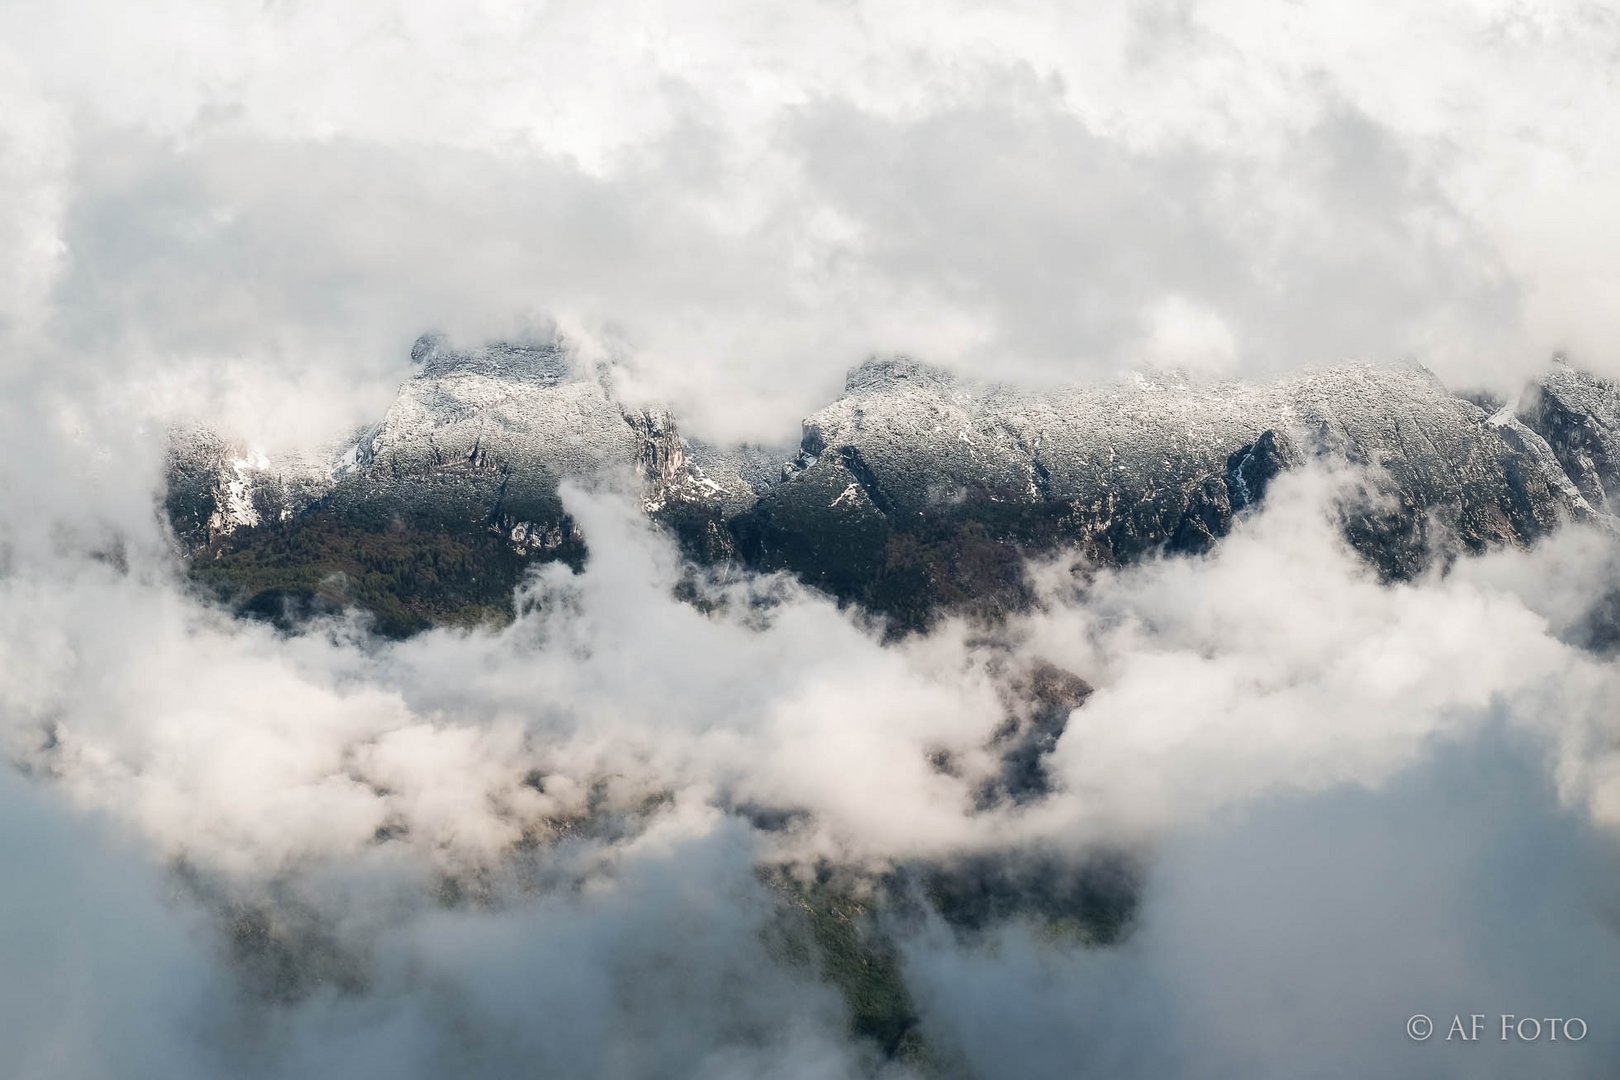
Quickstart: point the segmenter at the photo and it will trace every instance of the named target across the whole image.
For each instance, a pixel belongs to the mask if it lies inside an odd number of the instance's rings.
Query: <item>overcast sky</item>
[[[543,3],[86,3],[19,0],[0,11],[0,175],[7,260],[0,291],[10,366],[39,360],[128,376],[160,404],[230,405],[257,438],[344,427],[383,405],[418,332],[436,328],[479,339],[552,323],[626,363],[647,394],[674,402],[700,434],[775,438],[837,390],[843,370],[873,352],[901,351],[1014,379],[1069,379],[1153,362],[1228,374],[1357,358],[1418,358],[1454,384],[1511,383],[1562,349],[1597,371],[1620,372],[1614,348],[1620,209],[1607,192],[1620,160],[1615,65],[1620,23],[1607,4],[1516,2],[1371,7],[1360,3]]]

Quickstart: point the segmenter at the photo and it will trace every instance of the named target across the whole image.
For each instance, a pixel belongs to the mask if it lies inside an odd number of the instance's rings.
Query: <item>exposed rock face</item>
[[[299,458],[272,462],[265,458],[251,456],[216,433],[198,426],[171,429],[168,440],[166,514],[178,540],[188,549],[200,548],[239,529],[286,521],[324,495],[331,486],[332,465],[327,460]]]
[[[1031,554],[1072,543],[1101,563],[1124,563],[1157,550],[1198,553],[1229,530],[1233,515],[1258,503],[1274,476],[1311,455],[1334,455],[1374,467],[1378,499],[1348,516],[1346,535],[1386,576],[1405,576],[1453,550],[1529,541],[1565,520],[1593,513],[1540,437],[1511,417],[1494,418],[1474,404],[1453,396],[1423,369],[1348,366],[1263,385],[1224,384],[1194,388],[1176,381],[1137,378],[1111,386],[1075,388],[1039,395],[965,383],[920,365],[885,361],[853,372],[845,397],[805,421],[801,472],[764,495],[735,525],[745,556],[758,565],[789,569],[815,583],[911,622],[924,617],[928,604],[1019,597],[1018,552]]]
[[[455,353],[433,338],[422,338],[412,353],[419,367],[379,423],[361,431],[319,468],[256,461],[214,433],[195,429],[175,432],[170,443],[168,517],[198,576],[256,612],[280,615],[354,603],[375,613],[386,632],[406,633],[437,621],[498,615],[530,561],[558,559],[577,564],[584,556],[584,542],[562,508],[557,486],[567,478],[638,488],[646,511],[675,529],[698,557],[717,561],[733,554],[724,511],[753,502],[755,492],[723,453],[691,454],[667,411],[627,408],[616,399],[602,373],[584,372],[559,344],[501,344]],[[699,459],[709,460],[719,479],[711,478]]]
[[[1532,541],[1563,521],[1612,514],[1620,488],[1620,390],[1568,368],[1546,376],[1520,409],[1491,412],[1452,394],[1422,368],[1351,365],[1263,384],[1190,385],[1168,377],[1033,393],[958,378],[914,361],[874,361],[851,371],[844,396],[805,420],[797,453],[685,441],[668,412],[626,407],[605,372],[582,372],[561,346],[501,344],[461,353],[424,338],[413,354],[421,366],[384,417],[323,465],[256,463],[208,432],[176,433],[167,514],[202,577],[246,597],[329,591],[332,601],[394,612],[386,628],[403,632],[460,611],[501,609],[530,559],[583,559],[583,541],[564,514],[556,488],[567,477],[637,486],[645,509],[698,561],[787,570],[836,596],[889,616],[899,628],[919,626],[942,607],[993,614],[1024,601],[1023,558],[1068,546],[1101,563],[1120,564],[1157,551],[1201,553],[1231,528],[1234,517],[1259,504],[1276,476],[1312,457],[1330,456],[1369,466],[1374,497],[1345,511],[1344,534],[1386,577],[1402,577],[1459,552]]]
[[[1074,710],[1082,706],[1094,689],[1078,676],[1045,660],[1037,659],[1030,668],[1008,681],[1006,699],[1008,718],[991,746],[1000,753],[1002,767],[1000,775],[978,792],[977,803],[983,807],[1009,800],[1018,803],[1034,802],[1052,791],[1045,758],[1054,750]]]
[[[1536,382],[1523,398],[1516,418],[1544,439],[1574,485],[1590,504],[1611,514],[1620,514],[1620,385],[1561,365]]]
[[[356,463],[373,483],[440,476],[455,477],[498,476],[507,478],[512,498],[553,489],[561,476],[587,476],[636,457],[635,437],[600,381],[575,376],[566,354],[557,346],[494,345],[470,354],[445,354],[435,342],[415,351],[423,368],[405,384],[373,435],[360,441]]]

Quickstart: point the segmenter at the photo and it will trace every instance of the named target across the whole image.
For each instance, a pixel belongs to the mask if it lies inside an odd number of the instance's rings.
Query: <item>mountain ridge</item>
[[[1174,375],[1134,375],[1109,383],[1034,391],[958,376],[910,358],[873,359],[850,370],[843,395],[804,419],[796,447],[716,446],[685,438],[672,412],[624,403],[606,369],[585,370],[560,342],[502,343],[461,351],[425,336],[412,352],[418,368],[381,419],[323,458],[253,459],[207,428],[178,428],[171,434],[165,512],[194,576],[249,612],[355,605],[372,612],[390,634],[499,611],[530,561],[560,559],[578,565],[587,549],[556,494],[563,479],[632,484],[647,516],[669,530],[694,562],[782,572],[885,617],[899,630],[923,627],[942,609],[996,615],[1027,601],[1023,559],[1071,547],[1098,564],[1121,565],[1157,552],[1197,554],[1219,541],[1279,473],[1321,456],[1368,466],[1373,496],[1344,514],[1346,540],[1387,579],[1409,578],[1437,560],[1505,545],[1526,546],[1568,520],[1612,521],[1620,495],[1620,387],[1558,364],[1508,407],[1455,395],[1418,365],[1347,364],[1261,382],[1192,383]],[[413,606],[410,588],[438,597]]]

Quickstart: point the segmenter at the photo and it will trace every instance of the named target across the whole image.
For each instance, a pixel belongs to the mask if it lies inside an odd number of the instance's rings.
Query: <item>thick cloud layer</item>
[[[846,367],[872,352],[898,350],[1008,378],[1050,380],[1151,363],[1230,373],[1360,358],[1417,357],[1453,383],[1511,385],[1556,349],[1613,373],[1615,213],[1602,182],[1619,154],[1609,65],[1619,30],[1602,5],[1455,4],[1387,15],[1328,1],[1261,13],[1241,4],[803,5],[495,4],[371,3],[342,6],[174,3],[138,9],[90,3],[7,5],[0,31],[6,45],[3,322],[37,350],[129,378],[129,391],[169,405],[204,405],[263,442],[332,431],[379,411],[416,332],[434,326],[477,340],[554,321],[622,362],[646,394],[674,402],[708,436],[774,437],[829,394]]]
[[[868,354],[895,350],[1016,381],[1078,380],[1141,364],[1241,375],[1341,358],[1415,356],[1455,386],[1513,390],[1555,350],[1615,374],[1614,80],[1617,24],[1601,5],[1470,4],[1386,15],[1355,4],[803,5],[199,4],[10,3],[0,13],[0,741],[11,767],[0,778],[0,1033],[19,1076],[994,1076],[1602,1075],[1613,1070],[1619,670],[1595,606],[1614,604],[1615,535],[1587,527],[1400,586],[1381,585],[1341,547],[1332,508],[1353,477],[1293,474],[1210,556],[1097,572],[1063,560],[1030,568],[1042,602],[994,631],[953,622],[901,642],[781,578],[682,581],[675,549],[612,491],[565,490],[592,553],[582,574],[549,566],[525,584],[513,625],[384,643],[342,618],[289,634],[234,620],[188,591],[155,515],[164,423],[187,412],[270,450],[328,438],[382,412],[424,328],[472,340],[558,326],[638,392],[675,405],[700,436],[778,438]],[[1074,872],[1123,852],[1140,871],[1138,907],[1113,945],[1036,911],[953,924],[906,874],[1025,860]],[[850,1032],[850,1007],[805,919],[826,876],[887,935],[926,1051],[891,1054]],[[1041,665],[1057,665],[1095,688],[1041,760],[1046,793],[999,799],[1011,700]],[[1475,1013],[1583,1016],[1581,1044],[1445,1044],[1445,1022]],[[1419,1046],[1402,1025],[1420,1011],[1442,1030]]]
[[[1062,948],[1017,925],[968,946],[938,934],[912,945],[911,968],[939,1038],[955,1043],[983,1075],[1150,1077],[1416,1076],[1437,1077],[1595,1076],[1607,1072],[1620,1049],[1613,1031],[1595,1024],[1578,1044],[1537,1041],[1501,1040],[1502,1014],[1566,1017],[1594,1014],[1615,991],[1620,949],[1616,923],[1613,839],[1559,805],[1539,765],[1539,749],[1489,727],[1438,743],[1389,784],[1372,790],[1351,786],[1262,800],[1183,834],[1161,852],[1137,935],[1115,951]],[[1404,1024],[1414,1013],[1429,1016],[1438,1026],[1424,1043],[1407,1038]],[[1472,1036],[1475,1014],[1482,1016],[1477,1043],[1451,1031],[1458,1016]]]
[[[1603,956],[1613,951],[1614,710],[1620,675],[1520,599],[1527,582],[1580,572],[1572,547],[1613,557],[1613,540],[1594,533],[1407,587],[1380,586],[1338,541],[1330,508],[1342,478],[1308,473],[1279,480],[1272,503],[1210,556],[1073,579],[1050,568],[1047,601],[989,638],[958,624],[897,645],[786,581],[711,584],[708,612],[673,596],[679,570],[670,544],[613,494],[565,491],[593,553],[582,574],[550,566],[525,590],[519,621],[502,631],[434,632],[387,646],[340,622],[288,637],[210,610],[172,587],[162,564],[83,562],[21,567],[4,582],[1,701],[9,753],[44,785],[9,834],[50,850],[48,868],[12,901],[23,941],[76,906],[130,928],[131,940],[46,936],[29,947],[47,985],[88,961],[95,991],[79,1024],[142,1023],[146,1046],[197,1071],[262,1069],[269,1075],[509,1075],[520,1067],[577,1075],[854,1075],[881,1067],[874,1047],[848,1038],[841,997],[780,945],[780,901],[756,866],[885,868],[1020,851],[1080,864],[1095,851],[1129,849],[1149,857],[1142,908],[1123,946],[1052,945],[1017,919],[962,938],[935,923],[894,923],[931,1053],[983,1075],[1190,1075],[1213,1061],[1234,1075],[1287,1075],[1330,1058],[1425,1072],[1400,1026],[1412,1011],[1600,1016],[1616,985]],[[1008,678],[1038,658],[1071,669],[1097,687],[1046,759],[1054,791],[1032,802],[983,804]],[[138,866],[114,900],[97,883],[113,858],[40,809],[43,798],[115,821]],[[1584,1076],[1614,1048],[1599,1029],[1553,1064]],[[1492,1045],[1467,1060],[1524,1064],[1548,1048]],[[167,973],[156,998],[122,971],[129,964]],[[199,1011],[185,1004],[221,984],[230,990]]]

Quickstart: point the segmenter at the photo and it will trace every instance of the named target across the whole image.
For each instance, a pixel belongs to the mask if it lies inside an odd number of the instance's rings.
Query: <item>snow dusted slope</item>
[[[911,627],[943,607],[993,611],[1023,601],[1022,557],[1073,545],[1100,562],[1125,562],[1156,551],[1202,552],[1230,528],[1234,515],[1263,498],[1268,480],[1313,455],[1366,464],[1377,497],[1346,511],[1345,535],[1384,574],[1399,578],[1457,552],[1528,542],[1559,524],[1613,509],[1620,458],[1620,395],[1612,385],[1565,369],[1547,376],[1526,408],[1491,413],[1454,395],[1422,368],[1349,365],[1262,384],[1193,384],[1163,376],[1034,393],[962,378],[909,360],[873,361],[851,371],[844,396],[805,420],[798,453],[708,446],[685,441],[668,412],[625,408],[605,372],[586,372],[557,344],[498,344],[467,352],[424,337],[413,354],[420,366],[382,420],[320,466],[256,463],[205,431],[177,434],[171,458],[170,518],[204,578],[243,595],[295,596],[325,590],[332,602],[389,607],[404,630],[465,608],[500,608],[530,558],[583,559],[585,549],[555,494],[565,476],[624,486],[700,560],[781,569]]]
[[[917,364],[891,361],[865,365],[851,375],[845,397],[806,420],[800,473],[768,494],[736,524],[746,552],[755,563],[784,568],[889,612],[918,617],[932,599],[965,600],[994,594],[1018,599],[1017,565],[1007,550],[1035,552],[1074,543],[1100,562],[1123,562],[1160,549],[1199,552],[1228,530],[1234,513],[1261,498],[1268,477],[1309,455],[1330,455],[1373,466],[1375,488],[1387,497],[1350,514],[1345,530],[1358,548],[1390,577],[1412,574],[1438,554],[1529,541],[1566,519],[1591,517],[1592,510],[1539,437],[1512,418],[1497,418],[1453,395],[1421,367],[1345,366],[1262,385],[1230,383],[1196,386],[1172,379],[1132,378],[1113,385],[1031,394],[962,381]]]
[[[691,456],[667,411],[626,408],[614,395],[604,373],[585,371],[556,343],[499,343],[468,351],[449,350],[439,339],[424,337],[412,352],[419,369],[402,387],[385,416],[317,464],[260,461],[220,436],[199,427],[174,431],[170,441],[167,513],[181,548],[191,554],[194,574],[257,609],[355,604],[380,612],[386,629],[404,633],[445,617],[479,617],[509,605],[511,590],[532,558],[579,561],[585,549],[556,495],[564,477],[611,485],[641,497],[645,510],[690,538],[694,553],[722,559],[731,553],[723,513],[752,503],[756,493],[737,464],[747,455],[709,448]]]
[[[1540,380],[1522,399],[1517,418],[1544,438],[1576,487],[1591,504],[1612,514],[1620,514],[1620,385],[1560,364]]]
[[[166,513],[177,538],[185,549],[200,548],[241,529],[286,522],[330,492],[333,485],[334,453],[290,456],[276,461],[253,453],[206,428],[194,425],[171,428],[168,440]]]
[[[345,501],[396,500],[408,515],[427,511],[444,523],[481,520],[522,550],[549,550],[567,527],[555,494],[560,480],[570,477],[636,489],[649,514],[688,513],[717,522],[723,506],[753,501],[753,489],[738,475],[718,469],[713,477],[692,459],[667,411],[629,409],[617,401],[605,372],[583,373],[562,346],[497,344],[470,352],[449,351],[437,340],[422,339],[413,354],[422,366],[418,375],[406,383],[379,426],[358,439],[351,469],[340,473],[336,496]]]
[[[420,373],[405,384],[373,435],[361,441],[357,462],[373,480],[419,478],[437,473],[497,472],[526,485],[551,485],[563,476],[591,476],[634,461],[637,438],[599,380],[575,376],[566,353],[557,346],[493,345],[473,353],[447,354],[432,340],[419,343],[415,356],[422,365]]]
[[[574,369],[568,354],[556,345],[498,344],[470,352],[450,352],[435,339],[422,339],[412,355],[421,366],[374,429],[361,433],[347,467],[337,471],[330,504],[361,520],[388,518],[439,529],[479,525],[502,534],[519,552],[551,554],[560,550],[567,538],[555,492],[564,477],[598,478],[629,472],[637,458],[638,436],[600,381]]]

